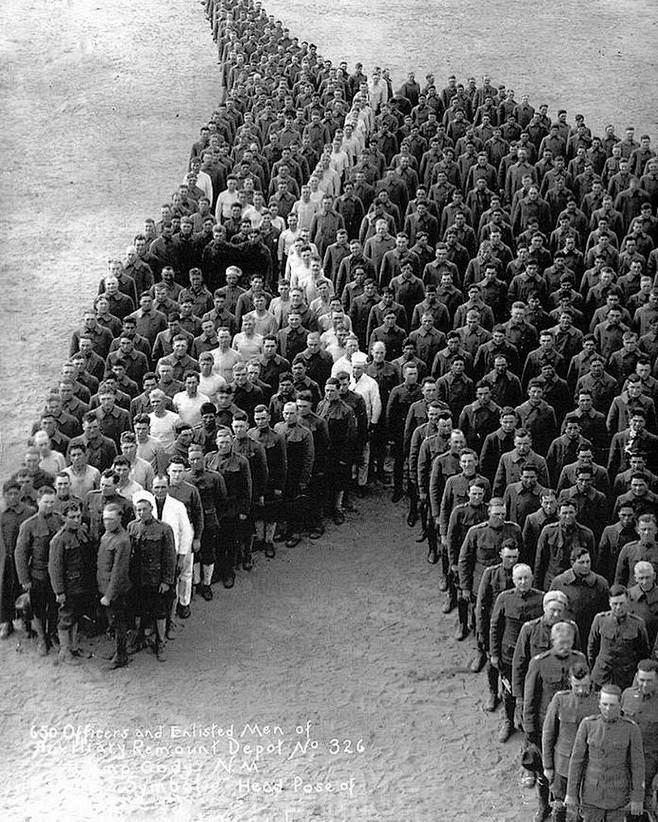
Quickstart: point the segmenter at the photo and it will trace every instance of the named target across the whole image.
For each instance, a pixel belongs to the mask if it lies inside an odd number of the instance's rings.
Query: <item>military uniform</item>
[[[645,790],[645,769],[640,728],[636,723],[623,716],[615,721],[606,721],[601,715],[584,717],[577,732],[569,767],[567,794],[579,799],[584,822],[623,822],[625,808],[630,801],[642,802]]]
[[[559,690],[553,697],[547,709],[542,731],[542,758],[544,770],[554,770],[554,779],[551,788],[554,799],[561,801],[565,799],[570,758],[580,722],[583,718],[592,714],[597,710],[598,698],[593,690],[587,697],[578,697],[570,690]]]
[[[642,738],[645,767],[645,808],[650,808],[654,790],[652,783],[658,772],[658,691],[649,696],[643,696],[637,687],[630,687],[622,693],[622,710],[625,717],[634,721],[639,726]]]
[[[515,709],[515,700],[512,689],[512,666],[514,651],[519,633],[523,624],[539,616],[542,612],[543,592],[533,588],[521,593],[514,588],[500,594],[495,602],[491,619],[489,639],[489,656],[498,658],[498,668],[500,672],[503,686],[502,694],[505,713],[508,722],[513,726]]]
[[[597,614],[594,619],[588,640],[587,653],[592,671],[592,679],[599,687],[612,682],[622,688],[628,688],[633,680],[637,663],[651,654],[646,627],[643,619],[629,613],[621,619],[617,619],[610,610]]]
[[[514,651],[512,676],[513,694],[518,700],[523,698],[525,680],[530,662],[536,656],[547,651],[551,648],[551,635],[552,627],[542,616],[525,623],[521,628]],[[580,636],[576,623],[569,620],[561,620],[570,622],[574,630],[574,636],[573,649],[580,649],[581,645]]]
[[[594,536],[591,530],[577,523],[572,528],[566,528],[558,522],[545,526],[540,534],[537,546],[534,569],[534,580],[538,587],[545,591],[549,589],[554,578],[569,568],[571,550],[577,546],[587,548],[591,556],[595,548]]]
[[[129,523],[127,531],[131,544],[131,561],[130,574],[134,589],[134,600],[138,616],[165,620],[167,612],[167,593],[161,594],[158,589],[162,583],[172,587],[175,581],[176,561],[177,557],[173,531],[169,525],[154,518],[147,523],[137,520]]]
[[[217,560],[218,575],[224,580],[231,577],[235,565],[240,535],[240,515],[249,516],[252,504],[252,477],[248,459],[237,453],[230,453],[224,456],[215,451],[206,461],[207,468],[221,474],[226,487],[226,499],[220,517],[220,538]],[[243,438],[256,446],[249,438]]]
[[[579,651],[571,650],[564,656],[558,656],[552,649],[532,657],[525,680],[523,695],[523,727],[527,737],[536,744],[540,742],[543,724],[550,702],[555,694],[569,685],[569,670],[572,665],[581,661],[586,667],[587,663],[585,655]]]
[[[39,639],[44,640],[56,633],[57,605],[49,579],[48,568],[50,545],[51,540],[64,523],[63,517],[56,513],[46,516],[36,513],[21,524],[18,534],[15,552],[15,560],[18,579],[22,586],[31,585],[30,592],[31,607],[37,624],[37,631],[42,630],[46,633]]]
[[[489,566],[497,564],[502,544],[509,539],[520,551],[522,547],[521,530],[516,523],[506,521],[498,528],[492,527],[487,521],[471,527],[467,533],[459,553],[458,565],[459,571],[459,582],[461,590],[477,591],[484,569]]]
[[[479,588],[475,608],[475,622],[476,638],[479,652],[484,655],[488,654],[491,615],[498,596],[502,592],[513,588],[512,567],[506,569],[502,563],[484,569]],[[492,666],[489,660],[487,660],[486,667],[487,682],[494,707],[497,700],[499,687],[499,674],[498,669]],[[480,668],[482,659],[476,667]],[[483,511],[486,506],[482,506]]]

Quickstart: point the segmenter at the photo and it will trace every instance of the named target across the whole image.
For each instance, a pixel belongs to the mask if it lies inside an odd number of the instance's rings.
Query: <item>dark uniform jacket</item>
[[[514,650],[522,625],[532,619],[539,617],[542,612],[543,592],[533,588],[521,594],[513,587],[510,591],[502,591],[495,602],[491,619],[489,641],[489,649],[492,656],[498,657],[501,662],[508,666],[512,665]]]
[[[475,611],[477,639],[487,651],[489,648],[490,621],[494,606],[500,593],[513,588],[512,573],[512,567],[506,569],[502,562],[497,565],[487,567],[482,576],[478,592]]]
[[[634,721],[623,716],[612,722],[606,722],[601,715],[584,717],[577,732],[569,767],[567,795],[576,797],[584,804],[603,809],[621,809],[631,801],[640,802],[644,799],[645,769],[640,728]]]
[[[556,693],[550,703],[544,720],[542,736],[542,750],[543,766],[545,770],[553,770],[558,774],[566,778],[568,774],[569,763],[579,724],[583,718],[594,713],[597,709],[598,703],[598,696],[593,692],[585,697],[578,697],[570,690],[563,690]]]
[[[581,662],[586,665],[587,661],[583,653],[571,649],[565,656],[559,656],[550,649],[534,657],[530,662],[524,685],[523,698],[523,728],[525,733],[537,743],[540,738],[545,717],[550,703],[553,697],[559,690],[563,690],[569,683],[569,669],[575,662]]]
[[[633,680],[637,664],[640,660],[649,657],[650,651],[647,630],[643,619],[629,613],[619,621],[609,610],[598,614],[594,618],[588,640],[587,653],[592,671],[592,679],[599,687],[612,682],[622,688],[629,687]]]
[[[469,529],[460,550],[458,562],[459,574],[459,586],[461,590],[473,591],[478,590],[481,577],[485,567],[497,564],[502,543],[507,540],[511,540],[520,551],[522,545],[521,530],[516,523],[505,521],[501,527],[497,528],[492,527],[487,521],[474,526]]]
[[[38,512],[24,521],[20,527],[15,552],[15,559],[18,578],[21,585],[26,585],[34,581],[49,582],[48,565],[51,539],[63,525],[64,520],[61,515],[54,513],[46,517]]]
[[[174,584],[177,557],[173,531],[170,526],[154,518],[148,523],[136,520],[130,523],[127,529],[131,544],[131,555],[130,574],[132,582],[136,587],[157,588],[161,584],[166,584],[170,586]]]

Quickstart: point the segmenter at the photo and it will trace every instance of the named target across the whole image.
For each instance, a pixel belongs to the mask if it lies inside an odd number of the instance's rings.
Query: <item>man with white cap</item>
[[[144,647],[145,639],[144,628],[147,621],[154,620],[156,628],[155,650],[159,661],[166,661],[166,621],[170,591],[174,585],[176,566],[176,549],[173,531],[169,525],[156,519],[157,506],[153,493],[142,491],[136,494],[133,499],[137,519],[128,524],[128,530],[131,546],[131,578],[135,585],[135,593],[137,633],[131,645],[132,652]]]
[[[356,455],[357,487],[357,493],[361,494],[367,484],[370,459],[370,434],[378,423],[382,412],[382,405],[377,381],[366,373],[368,359],[366,353],[356,352],[352,357],[351,380],[350,389],[361,396],[365,402],[368,425],[368,436]]]

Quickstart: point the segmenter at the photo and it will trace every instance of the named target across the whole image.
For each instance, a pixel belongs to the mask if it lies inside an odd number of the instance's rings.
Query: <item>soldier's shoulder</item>
[[[551,656],[551,652],[552,651],[548,650],[540,653],[532,657],[532,661],[540,661],[545,659]]]

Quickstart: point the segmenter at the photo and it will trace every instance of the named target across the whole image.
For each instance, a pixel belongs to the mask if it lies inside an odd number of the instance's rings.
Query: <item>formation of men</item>
[[[445,598],[443,613],[458,612],[457,639],[475,638],[472,672],[486,670],[489,712],[502,705],[501,743],[519,728],[525,733],[524,762],[540,797],[536,819],[564,819],[571,806],[588,822],[652,812],[658,753],[658,585],[658,421],[658,163],[648,135],[594,135],[582,115],[554,117],[504,86],[449,79],[442,89],[428,73],[422,86],[412,72],[397,91],[386,69],[335,66],[250,0],[230,4],[207,0],[206,11],[219,51],[226,94],[194,142],[183,181],[107,270],[71,339],[70,352],[33,425],[23,464],[3,485],[0,638],[10,636],[18,595],[28,591],[40,656],[57,646],[60,663],[79,662],[78,628],[111,629],[116,644],[110,667],[124,667],[133,653],[150,644],[161,662],[195,596],[210,601],[215,581],[232,589],[238,572],[251,572],[256,551],[272,559],[280,542],[293,549],[304,537],[321,540],[328,519],[341,526],[356,497],[383,493],[390,478],[394,504],[408,498],[407,525],[417,526]]]

